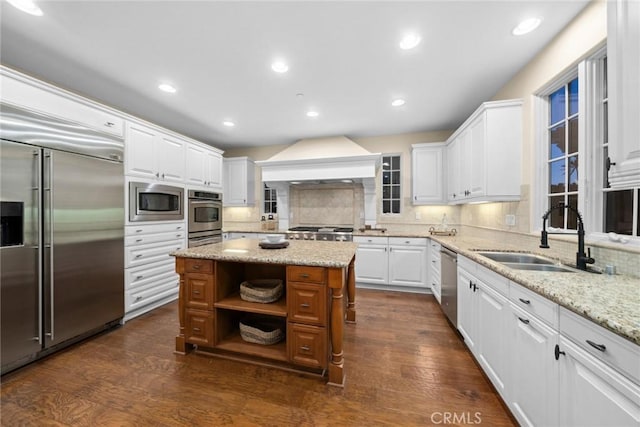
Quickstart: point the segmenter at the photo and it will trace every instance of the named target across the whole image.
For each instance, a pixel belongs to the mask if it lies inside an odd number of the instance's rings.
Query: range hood
[[[374,225],[376,220],[375,209],[375,177],[381,161],[381,153],[371,153],[353,141],[343,136],[326,138],[304,139],[293,144],[267,160],[255,162],[262,168],[262,179],[268,186],[277,190],[280,228],[288,228],[288,217],[289,205],[288,201],[289,185],[294,184],[332,183],[342,182],[362,184],[364,188],[365,202],[364,210],[365,216],[365,224]]]

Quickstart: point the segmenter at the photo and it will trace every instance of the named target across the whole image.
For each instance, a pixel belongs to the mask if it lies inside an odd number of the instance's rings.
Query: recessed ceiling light
[[[521,22],[512,30],[512,34],[517,36],[526,34],[531,32],[535,30],[541,23],[543,19],[535,17],[531,18],[525,20]]]
[[[281,61],[275,61],[277,62],[273,62],[271,66],[272,70],[278,73],[283,73],[287,72],[289,68],[287,64],[285,62]]]
[[[223,125],[229,127],[234,127],[235,125],[235,123],[231,121],[225,121],[224,120]]]
[[[43,14],[42,10],[31,0],[7,0],[11,5],[24,12],[36,16],[42,16]]]
[[[405,104],[405,100],[403,99],[396,99],[391,102],[392,106],[396,107],[401,106]]]
[[[177,89],[173,86],[164,82],[157,87],[161,90],[168,93],[176,93]]]
[[[318,117],[319,115],[320,114],[316,111],[309,111],[305,114],[309,117]]]
[[[400,48],[404,50],[412,49],[416,47],[420,42],[421,38],[418,34],[414,33],[408,33],[403,36],[403,37],[399,44]]]

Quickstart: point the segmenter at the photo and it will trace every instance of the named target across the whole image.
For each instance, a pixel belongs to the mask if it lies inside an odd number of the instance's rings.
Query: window
[[[602,231],[606,233],[612,232],[623,235],[640,236],[640,221],[638,217],[638,201],[640,197],[640,188],[618,190],[611,189],[608,179],[608,173],[610,166],[608,152],[608,102],[607,79],[607,60],[606,56],[597,62],[596,69],[599,75],[598,79],[601,87],[595,101],[596,106],[599,110],[598,116],[602,131],[598,136],[600,160],[598,163],[602,169],[601,189],[602,193]]]
[[[537,174],[538,178],[534,198],[534,227],[540,230],[542,223],[541,217],[548,208],[562,203],[575,207],[581,212],[589,238],[596,240],[608,240],[607,232],[633,237],[632,244],[640,244],[640,188],[612,189],[608,181],[608,154],[609,150],[608,131],[608,106],[606,49],[602,48],[599,52],[581,62],[575,69],[570,70],[539,92],[537,100]],[[577,217],[572,211],[554,210],[549,217],[549,226],[564,230],[571,231],[577,229]]]
[[[579,110],[578,77],[568,82],[548,96],[549,111],[548,130],[547,129],[549,143],[548,152],[547,168],[549,176],[548,183],[548,206],[568,205],[578,209],[578,192],[579,188],[578,177],[578,146]],[[573,211],[557,209],[552,212],[549,221],[551,227],[566,229],[577,229],[577,217]]]
[[[277,214],[277,203],[276,190],[268,187],[265,183],[264,186],[264,213],[269,214]]]
[[[399,214],[401,207],[401,155],[387,155],[382,157],[382,214]]]

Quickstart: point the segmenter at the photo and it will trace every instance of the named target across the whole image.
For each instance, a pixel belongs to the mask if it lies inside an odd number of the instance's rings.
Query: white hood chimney
[[[336,137],[309,139],[300,140],[267,160],[255,162],[262,168],[262,180],[270,187],[277,189],[280,228],[289,228],[289,185],[299,183],[352,182],[362,184],[364,188],[365,204],[364,208],[365,216],[365,224],[375,225],[376,220],[375,207],[375,177],[381,161],[381,153],[371,153],[353,141],[343,136]]]

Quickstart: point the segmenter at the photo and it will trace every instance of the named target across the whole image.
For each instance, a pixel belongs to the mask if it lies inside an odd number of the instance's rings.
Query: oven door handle
[[[189,200],[189,204],[214,204],[219,205],[220,203],[221,202],[209,200]]]

